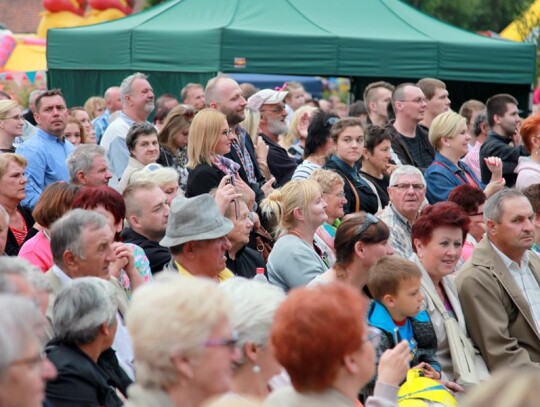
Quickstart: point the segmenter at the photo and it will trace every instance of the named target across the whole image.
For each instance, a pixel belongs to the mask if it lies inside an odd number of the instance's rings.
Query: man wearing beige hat
[[[297,166],[296,161],[288,155],[287,151],[278,144],[279,136],[287,132],[288,128],[286,120],[287,116],[285,105],[283,101],[288,92],[268,89],[263,89],[252,96],[248,99],[247,108],[260,112],[260,134],[269,148],[267,161],[270,172],[275,178],[280,187],[290,180]]]
[[[221,214],[215,200],[208,193],[191,198],[180,197],[173,200],[171,204],[165,237],[160,241],[160,245],[169,248],[172,258],[166,269],[176,271],[183,275],[212,278],[220,282],[235,276],[232,272],[226,268],[226,251],[232,247],[226,235],[234,228],[233,223]]]

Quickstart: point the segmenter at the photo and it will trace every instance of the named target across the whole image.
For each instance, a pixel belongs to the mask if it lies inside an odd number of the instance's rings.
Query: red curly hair
[[[471,215],[477,213],[480,206],[485,203],[486,197],[484,193],[480,189],[468,184],[464,184],[454,188],[450,193],[448,197],[448,202],[453,202],[460,206],[468,215]]]
[[[434,230],[443,227],[456,227],[461,229],[464,241],[469,230],[470,223],[470,219],[466,212],[454,202],[441,202],[428,206],[423,209],[421,214],[413,225],[411,238],[413,242],[417,239],[421,241],[424,245],[429,243],[432,237]],[[413,249],[416,254],[417,249],[413,243]]]
[[[524,144],[528,151],[532,154],[532,139],[540,134],[540,114],[536,114],[527,118],[522,124],[520,130],[520,134]]]
[[[359,290],[345,284],[336,282],[311,288],[300,288],[292,291],[276,312],[271,333],[271,340],[275,350],[276,359],[287,371],[294,387],[298,392],[321,391],[332,385],[336,379],[343,357],[361,348],[366,331],[366,325],[363,317],[366,313],[366,301]]]

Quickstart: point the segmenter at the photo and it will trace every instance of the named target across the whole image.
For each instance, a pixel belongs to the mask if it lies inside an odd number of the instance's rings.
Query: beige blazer
[[[477,245],[471,257],[464,265],[458,274],[456,280],[456,284],[469,335],[480,350],[490,371],[502,367],[513,367],[530,366],[540,368],[540,334],[535,324],[531,310],[528,303],[499,256],[494,250],[487,238],[487,236]],[[535,254],[531,253],[529,266],[536,280],[540,283],[540,260]]]

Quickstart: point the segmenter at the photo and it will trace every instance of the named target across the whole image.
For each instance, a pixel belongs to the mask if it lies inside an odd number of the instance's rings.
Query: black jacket
[[[24,219],[28,232],[25,239],[25,242],[34,236],[38,231],[32,227],[35,223],[34,219],[32,216],[30,208],[21,206],[19,204],[18,208]],[[6,241],[5,254],[9,256],[17,256],[19,252],[20,248],[14,235],[10,228],[8,228],[7,239]]]
[[[200,164],[190,171],[188,178],[186,192],[186,197],[188,198],[200,195],[205,193],[209,193],[213,188],[217,188],[221,180],[226,174],[217,168],[207,164]]]
[[[237,252],[234,260],[229,257],[228,252],[226,263],[228,269],[232,271],[235,275],[247,278],[253,278],[256,273],[256,268],[261,267],[266,269],[266,265],[261,255],[258,251],[246,246]]]
[[[394,128],[394,120],[388,123],[387,127],[390,131],[391,135],[391,145],[392,149],[403,165],[411,165],[420,169],[424,173],[427,167],[423,168],[417,165],[405,142],[402,139],[403,136]],[[429,154],[433,160],[435,155],[435,151],[428,138],[428,132],[424,126],[417,125],[416,130],[416,137],[420,137],[424,154]]]
[[[136,244],[143,249],[150,263],[152,275],[162,271],[167,263],[171,260],[171,255],[168,249],[160,245],[159,242],[150,240],[134,231],[129,226],[123,229],[121,234],[123,242]]]
[[[326,169],[332,170],[338,173],[344,181],[344,191],[347,202],[344,207],[345,214],[347,214],[355,212],[356,202],[356,196],[353,191],[351,184],[353,185],[360,200],[359,206],[360,210],[373,214],[377,213],[379,208],[379,200],[377,194],[366,184],[359,181],[360,175],[359,173],[357,179],[355,179],[348,174],[336,161],[330,159],[324,167]]]
[[[104,352],[100,357],[97,364],[77,347],[64,344],[53,340],[45,348],[48,358],[56,367],[58,374],[54,380],[47,382],[46,389],[46,399],[56,407],[69,407],[73,406],[90,407],[113,407],[122,406],[123,402],[117,395],[115,389],[120,390],[125,396],[127,392],[127,387],[132,383],[119,366],[114,351],[110,349]]]
[[[498,157],[502,160],[503,166],[503,176],[506,182],[506,187],[513,187],[517,179],[517,174],[513,173],[516,167],[520,156],[528,156],[529,154],[524,146],[511,147],[509,144],[512,140],[506,137],[500,135],[492,131],[491,130],[487,138],[480,148],[480,159],[481,179],[483,183],[487,185],[490,181],[491,177],[491,173],[484,162],[484,158],[493,156]]]

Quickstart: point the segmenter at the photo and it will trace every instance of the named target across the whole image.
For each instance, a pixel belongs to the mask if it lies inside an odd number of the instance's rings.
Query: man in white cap
[[[265,89],[256,93],[248,99],[247,108],[260,112],[260,134],[269,148],[267,161],[270,172],[275,178],[278,184],[282,186],[290,180],[297,166],[296,161],[288,155],[287,151],[278,144],[279,136],[287,132],[288,129],[286,120],[287,116],[285,105],[283,101],[288,92],[282,91],[276,91],[269,89]]]
[[[160,245],[168,247],[172,258],[167,270],[175,270],[185,276],[197,276],[210,278],[220,282],[235,276],[232,272],[226,268],[226,251],[230,249],[231,245],[226,235],[233,229],[234,224],[221,214],[214,198],[207,193],[191,198],[180,197],[172,200],[165,237],[160,241]]]

